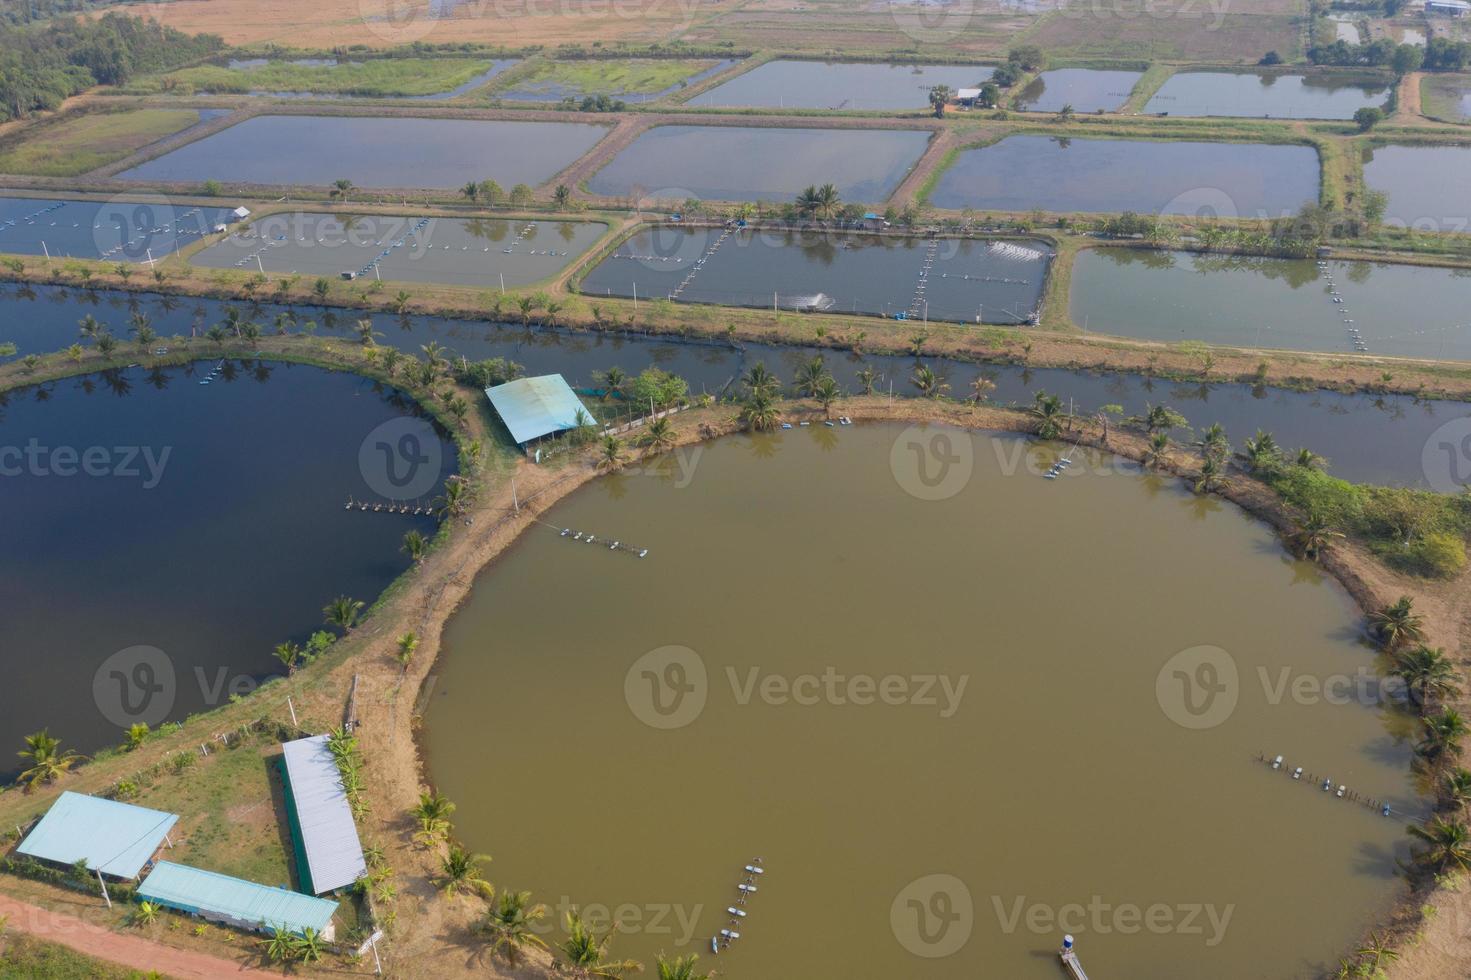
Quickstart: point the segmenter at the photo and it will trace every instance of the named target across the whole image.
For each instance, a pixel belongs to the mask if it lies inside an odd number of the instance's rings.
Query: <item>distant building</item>
[[[978,87],[974,88],[961,88],[956,91],[955,99],[959,104],[967,106],[973,106],[980,98],[982,90]]]
[[[1426,0],[1425,8],[1426,14],[1435,14],[1452,17],[1462,17],[1471,12],[1471,3],[1466,0]]]
[[[594,418],[560,374],[519,379],[485,389],[485,393],[516,443],[523,446],[540,438],[591,423]]]

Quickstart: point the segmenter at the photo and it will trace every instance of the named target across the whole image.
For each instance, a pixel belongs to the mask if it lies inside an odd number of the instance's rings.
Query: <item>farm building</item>
[[[137,889],[137,898],[213,921],[248,930],[268,932],[287,932],[301,936],[308,927],[330,942],[334,937],[333,916],[337,908],[336,902],[300,894],[283,888],[268,886],[172,862],[160,861]]]
[[[594,418],[560,374],[519,379],[485,389],[486,395],[518,445],[523,445],[543,437],[591,423]]]
[[[173,846],[167,834],[180,818],[176,815],[66,790],[55,802],[17,848],[17,853],[54,864],[72,866],[83,860],[91,872],[123,880],[135,880],[163,845]]]
[[[351,808],[334,758],[328,746],[328,736],[320,735],[284,743],[281,764],[288,819],[292,836],[300,890],[306,894],[321,895],[350,885],[366,874],[366,864]]]

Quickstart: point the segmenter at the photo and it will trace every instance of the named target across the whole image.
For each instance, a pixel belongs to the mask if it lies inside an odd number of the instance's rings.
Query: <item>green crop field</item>
[[[196,109],[146,109],[112,113],[96,113],[24,129],[0,149],[0,173],[46,176],[77,176],[119,160],[146,145],[197,123],[201,117]]]

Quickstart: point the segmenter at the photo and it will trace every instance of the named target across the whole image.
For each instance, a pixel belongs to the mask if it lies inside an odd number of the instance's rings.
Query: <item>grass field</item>
[[[114,965],[76,952],[64,946],[43,942],[23,934],[13,933],[0,937],[0,980],[136,980],[145,976],[141,972]]]
[[[1453,122],[1463,122],[1471,120],[1471,101],[1462,102],[1464,98],[1471,93],[1471,76],[1427,74],[1421,80],[1422,113],[1427,117]]]
[[[430,95],[454,89],[489,69],[489,60],[461,58],[380,58],[357,62],[344,62],[336,66],[296,64],[290,61],[273,61],[259,67],[234,69],[220,65],[204,65],[181,70],[165,76],[153,76],[128,86],[126,92],[147,94],[163,91],[167,79],[175,85],[174,92],[186,95],[196,92],[243,93],[254,91],[277,92],[303,92],[381,97]]]
[[[653,94],[675,86],[685,79],[713,66],[716,62],[707,60],[647,59],[587,59],[568,61],[548,61],[529,66],[524,73],[508,74],[509,81],[495,86],[497,90],[516,90],[534,87],[553,87],[582,95]]]
[[[147,144],[196,124],[201,117],[196,109],[144,109],[112,113],[96,113],[70,118],[54,124],[43,124],[20,131],[0,149],[0,173],[46,176],[77,176],[121,159]]]

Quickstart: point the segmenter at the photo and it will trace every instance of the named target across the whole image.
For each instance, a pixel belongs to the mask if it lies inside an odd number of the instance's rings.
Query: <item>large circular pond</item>
[[[456,832],[473,850],[492,852],[495,884],[616,921],[615,957],[697,952],[711,966],[710,938],[729,921],[744,865],[761,856],[766,871],[743,906],[738,940],[712,963],[727,977],[946,978],[976,976],[1055,980],[1062,934],[1073,933],[1085,968],[1101,977],[1283,978],[1315,975],[1354,943],[1399,894],[1393,871],[1405,839],[1402,814],[1418,814],[1401,714],[1377,702],[1376,656],[1358,641],[1358,611],[1338,585],[1285,555],[1270,532],[1227,504],[1200,499],[1118,461],[1077,452],[1064,478],[1045,480],[1035,462],[1053,452],[1013,438],[888,426],[816,427],[765,437],[736,436],[594,484],[553,508],[550,522],[597,535],[592,545],[538,525],[486,572],[449,626],[423,735],[436,786],[457,803]],[[1349,787],[1344,800],[1259,761],[1262,752]],[[649,551],[645,559],[603,546],[615,539]],[[1395,807],[1387,818],[1351,794]]]

